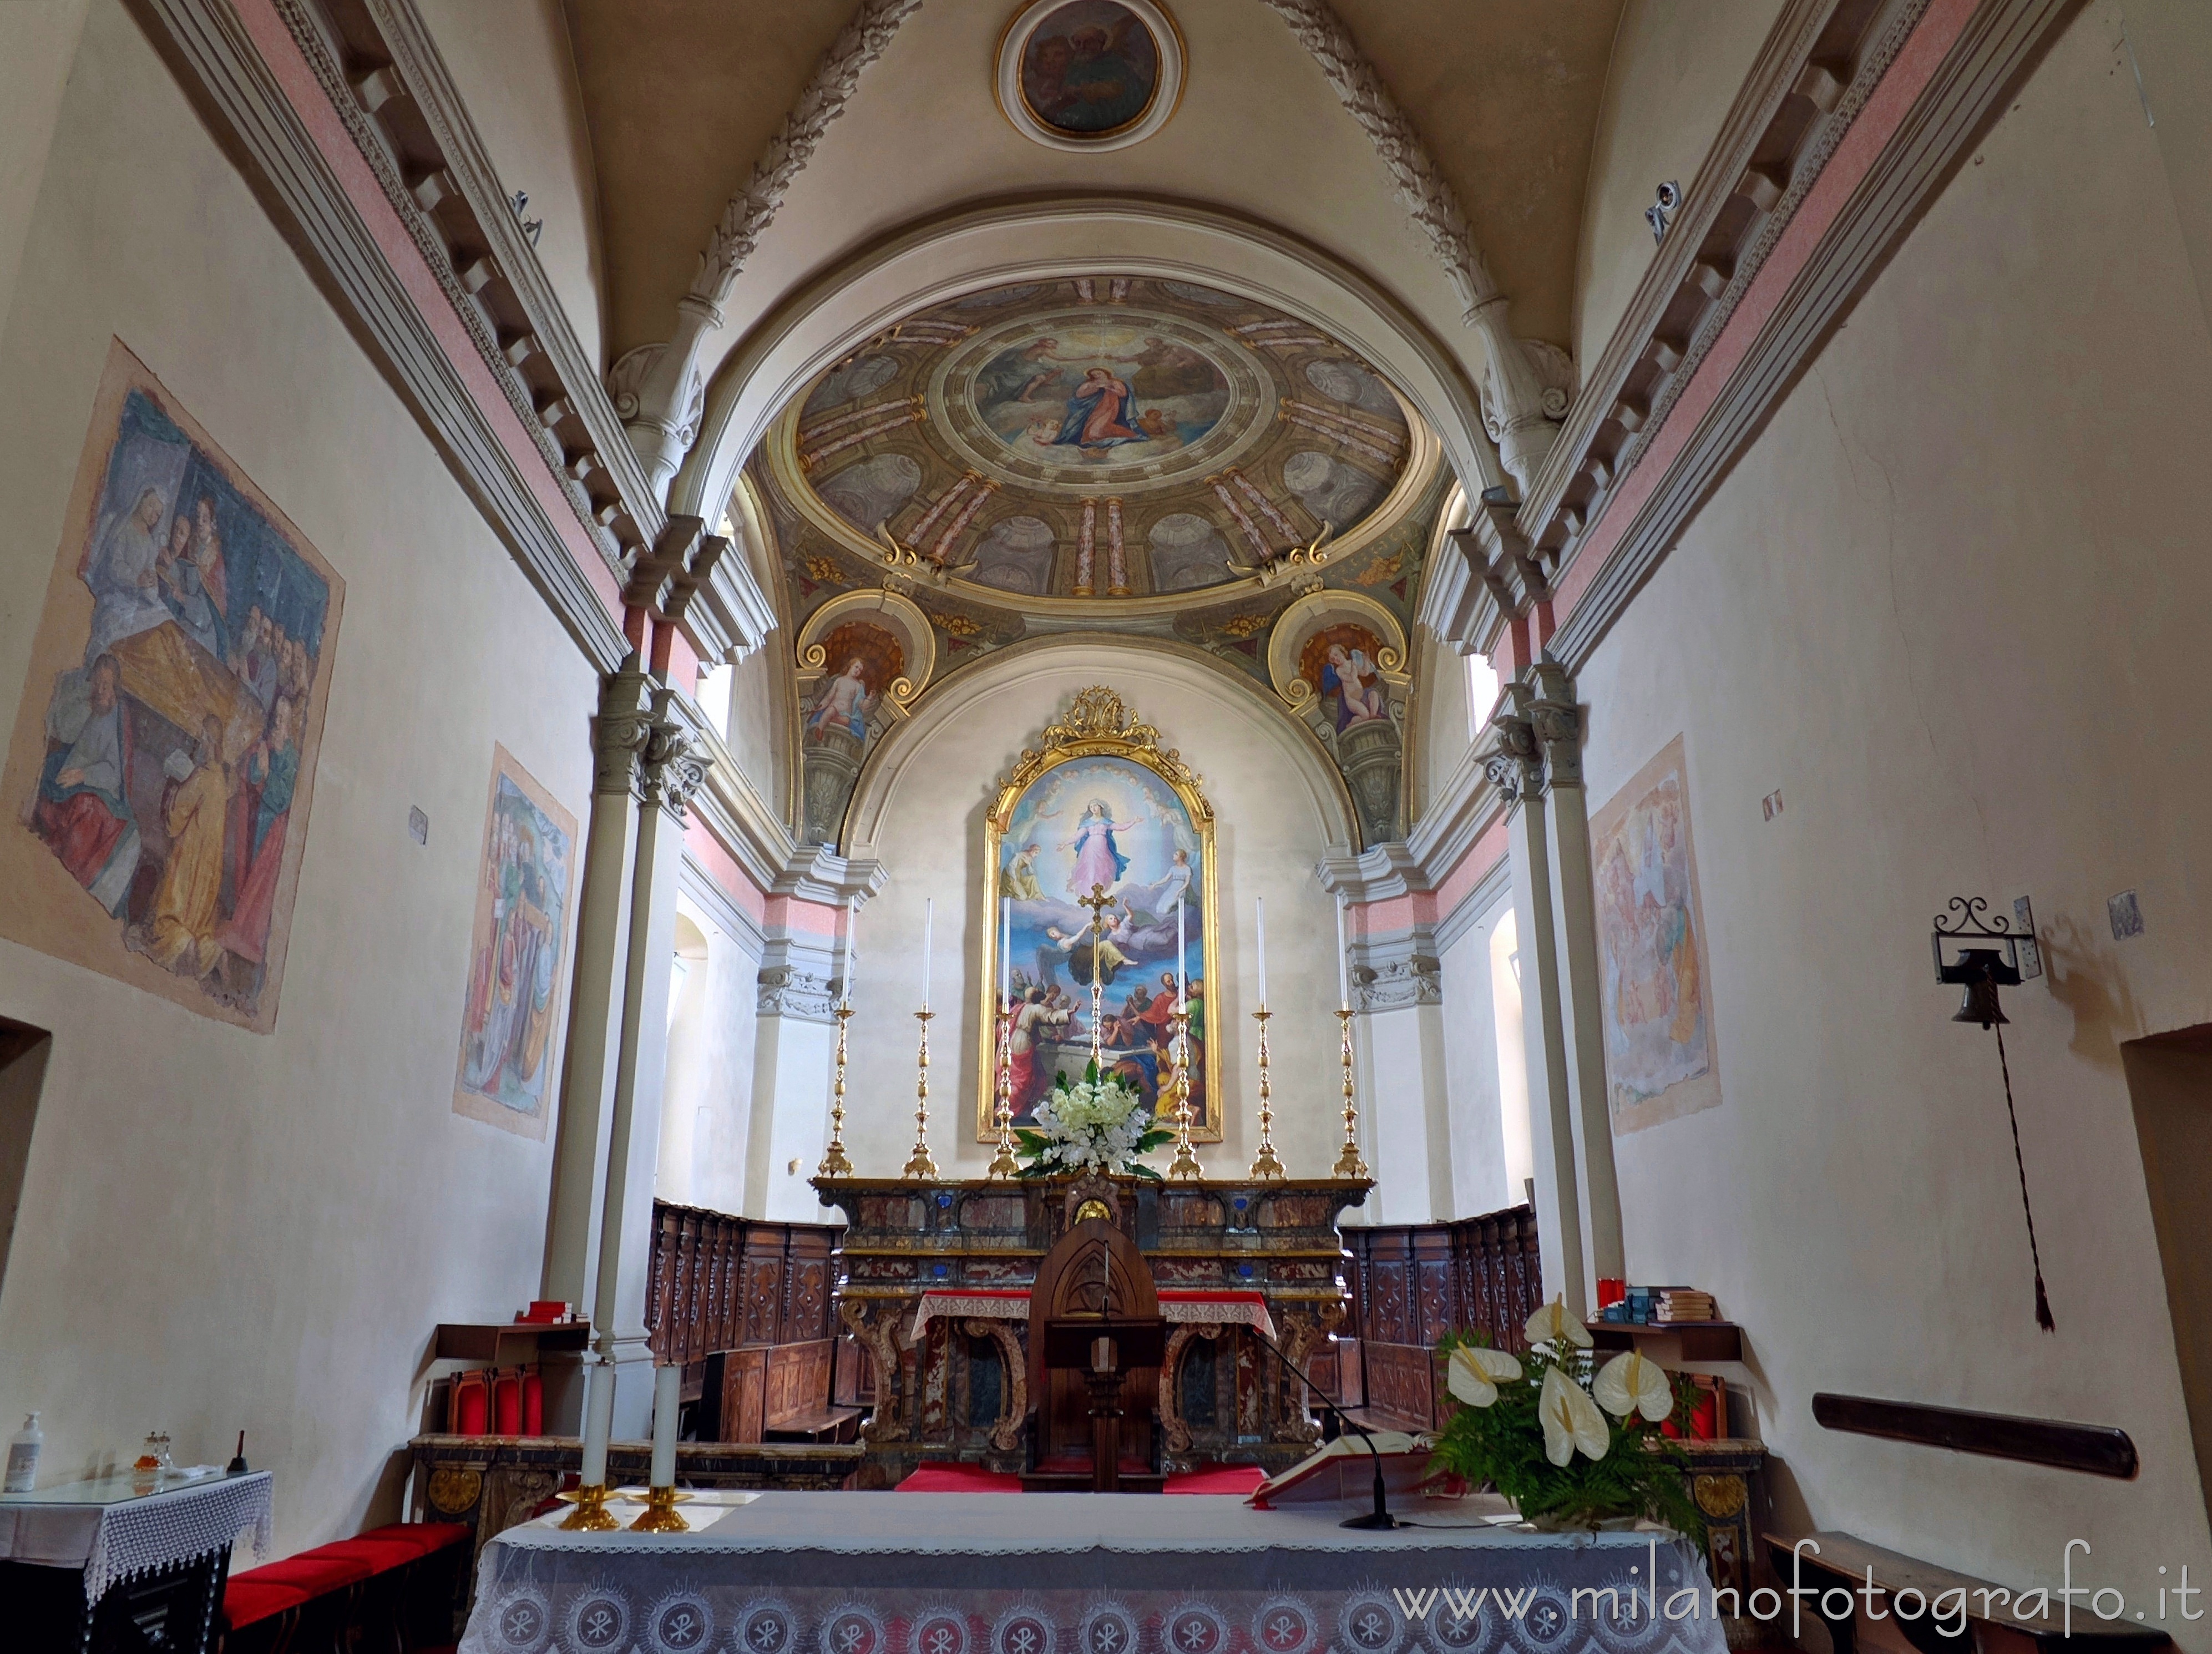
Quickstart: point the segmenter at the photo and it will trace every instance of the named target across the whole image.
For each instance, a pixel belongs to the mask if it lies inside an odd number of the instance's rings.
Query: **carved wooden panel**
[[[1407,1312],[1407,1263],[1402,1259],[1375,1259],[1370,1270],[1367,1337],[1378,1342],[1405,1345],[1413,1341]]]
[[[767,1349],[743,1349],[729,1353],[724,1362],[724,1387],[721,1413],[724,1440],[737,1442],[757,1442],[763,1439],[765,1418]]]
[[[831,1274],[828,1257],[813,1258],[800,1256],[793,1259],[789,1279],[789,1311],[786,1333],[791,1341],[811,1341],[830,1336],[829,1304]]]
[[[749,1252],[743,1262],[744,1323],[743,1341],[746,1345],[777,1342],[782,1292],[782,1260],[780,1253],[765,1256]]]
[[[1367,1405],[1369,1411],[1387,1415],[1390,1421],[1412,1431],[1431,1428],[1434,1409],[1431,1352],[1425,1347],[1371,1341],[1364,1344]]]
[[[776,1346],[767,1353],[763,1423],[767,1428],[780,1428],[798,1420],[819,1414],[830,1403],[833,1341],[823,1340]]]

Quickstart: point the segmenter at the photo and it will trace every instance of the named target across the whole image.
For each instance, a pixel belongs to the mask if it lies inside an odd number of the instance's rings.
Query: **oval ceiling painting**
[[[965,295],[902,319],[817,377],[779,422],[772,443],[784,496],[848,553],[916,572],[981,599],[1150,599],[1164,612],[1240,581],[1282,579],[1289,556],[1327,541],[1333,568],[1403,520],[1438,468],[1437,444],[1372,366],[1316,325],[1243,298],[1182,281],[1107,274],[1036,282]]]
[[[1149,136],[1171,116],[1181,93],[1182,66],[1181,39],[1166,11],[1152,0],[1032,0],[1011,20],[1000,43],[997,79],[998,99],[1009,120],[1032,139],[1053,148],[1096,149],[1123,147]]]

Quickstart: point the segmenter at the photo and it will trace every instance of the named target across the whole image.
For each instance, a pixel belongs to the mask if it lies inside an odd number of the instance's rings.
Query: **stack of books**
[[[1667,1287],[1657,1291],[1652,1319],[1654,1325],[1690,1322],[1713,1322],[1720,1319],[1716,1303],[1711,1293],[1686,1287]]]

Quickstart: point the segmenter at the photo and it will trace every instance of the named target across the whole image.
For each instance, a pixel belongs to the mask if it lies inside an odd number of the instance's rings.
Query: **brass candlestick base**
[[[1369,1175],[1369,1167],[1358,1153],[1357,1141],[1357,1111],[1354,1099],[1353,1054],[1351,1027],[1353,1012],[1346,1006],[1337,1012],[1340,1021],[1340,1040],[1345,1141],[1333,1171],[1334,1177],[1344,1179],[1364,1179]]]
[[[1258,1047],[1258,1076],[1260,1139],[1259,1148],[1249,1175],[1255,1180],[1279,1180],[1287,1175],[1272,1144],[1269,1062],[1267,1024],[1273,1014],[1263,1006],[1252,1014],[1259,1025]]]
[[[1192,1150],[1190,1134],[1192,1127],[1188,1066],[1188,1013],[1180,1010],[1175,1012],[1172,1046],[1176,1062],[1176,1142],[1175,1157],[1166,1175],[1171,1180],[1193,1180],[1202,1176],[1202,1170]]]
[[[606,1483],[584,1486],[556,1495],[562,1501],[572,1503],[574,1507],[558,1526],[564,1531],[604,1531],[618,1529],[621,1524],[605,1507],[610,1490]]]
[[[996,1153],[986,1173],[989,1180],[1002,1181],[1017,1177],[1021,1169],[1014,1152],[1015,1144],[1012,1130],[1011,1062],[1011,1043],[1014,1028],[1014,1010],[1009,1004],[1003,1012],[995,1120],[997,1129]]]
[[[657,1532],[681,1532],[689,1530],[690,1524],[674,1507],[678,1500],[688,1500],[690,1495],[678,1493],[673,1487],[648,1488],[647,1508],[630,1525],[630,1531]]]
[[[918,1056],[917,1104],[917,1141],[902,1175],[909,1179],[935,1180],[939,1176],[938,1167],[927,1145],[928,1043],[927,1022],[936,1014],[926,1009],[915,1013],[921,1025]]]
[[[822,1178],[852,1177],[854,1169],[842,1143],[842,1128],[845,1113],[846,1075],[848,1059],[848,1022],[853,1012],[848,997],[836,1008],[838,1031],[833,1098],[831,1137],[817,1171]]]

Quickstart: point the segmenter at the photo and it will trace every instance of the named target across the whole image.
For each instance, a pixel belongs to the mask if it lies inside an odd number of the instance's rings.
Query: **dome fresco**
[[[1316,326],[1233,295],[1182,281],[1104,276],[1014,284],[963,295],[903,319],[823,373],[788,408],[764,447],[787,502],[820,535],[856,555],[905,562],[939,584],[983,602],[1146,600],[1147,611],[1213,600],[1287,552],[1326,538],[1347,555],[1404,517],[1425,496],[1436,467],[1434,442],[1372,366]]]

